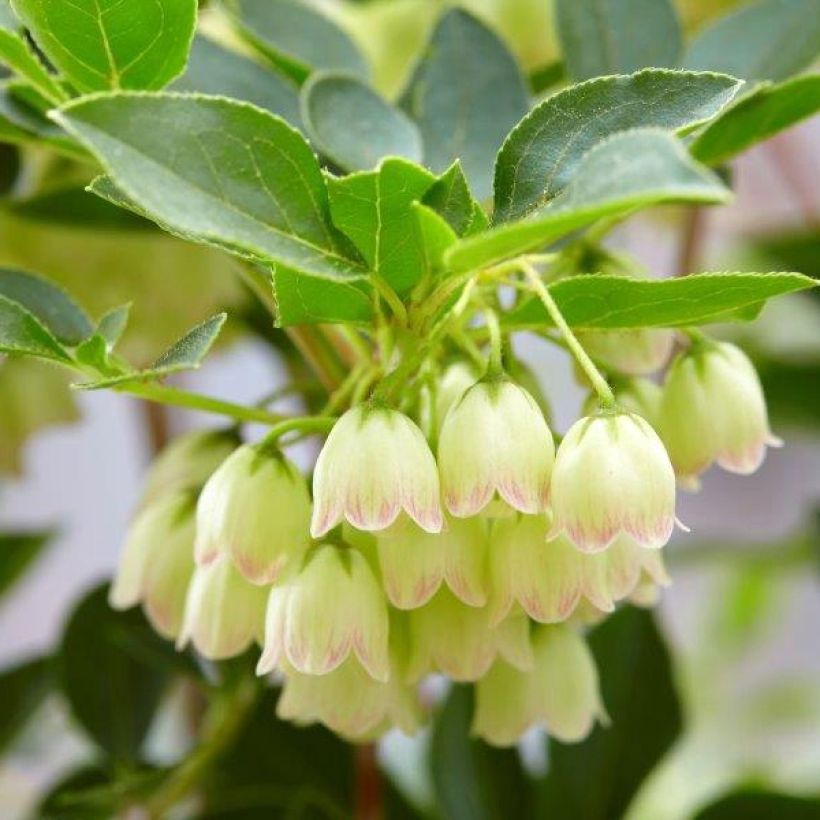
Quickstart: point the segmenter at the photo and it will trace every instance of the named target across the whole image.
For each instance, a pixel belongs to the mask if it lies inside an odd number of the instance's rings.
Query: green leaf
[[[439,273],[446,267],[444,262],[446,251],[457,242],[458,237],[448,222],[433,209],[419,202],[413,202],[411,207],[415,215],[425,262],[425,269],[434,275]]]
[[[524,771],[516,748],[498,749],[470,737],[470,727],[473,709],[473,691],[471,687],[456,684],[434,723],[430,752],[430,763],[438,807],[444,820],[504,820],[534,817],[532,801],[532,785]]]
[[[558,195],[568,183],[585,153],[598,143],[616,133],[639,127],[656,127],[679,133],[689,130],[715,116],[733,97],[740,86],[739,80],[723,75],[647,69],[632,75],[608,77],[587,81],[552,96],[532,110],[511,132],[498,155],[495,171],[495,221],[507,221],[519,217],[543,205]]]
[[[529,73],[528,80],[531,92],[536,95],[541,94],[550,89],[566,78],[566,66],[563,60],[555,60],[539,67]]]
[[[346,33],[324,15],[295,0],[229,0],[226,4],[239,31],[247,40],[279,68],[301,83],[314,70],[336,70],[367,78],[369,69],[361,53]]]
[[[103,338],[109,351],[113,350],[120,339],[127,325],[131,308],[130,303],[114,309],[104,315],[99,321],[96,332]]]
[[[696,159],[710,165],[716,165],[724,162],[755,144],[764,140],[800,121],[813,115],[820,110],[820,75],[810,75],[793,79],[777,85],[762,85],[730,107],[700,133],[689,148]]]
[[[116,815],[117,808],[113,800],[108,806],[97,801],[89,802],[85,795],[100,788],[112,786],[111,775],[102,768],[95,765],[88,765],[75,770],[60,779],[41,799],[37,807],[35,816],[40,820],[107,820]]]
[[[174,373],[199,368],[203,360],[213,345],[223,326],[227,317],[224,312],[211,318],[192,329],[167,350],[147,369],[123,373],[89,383],[84,383],[76,386],[83,389],[98,389],[134,381],[153,381]],[[91,348],[88,352],[89,358],[88,363],[98,364],[107,362],[105,338],[99,334],[96,349]]]
[[[197,95],[123,93],[97,96],[69,104],[55,116],[98,157],[122,195],[163,227],[184,238],[212,244],[269,264],[275,262],[319,279],[354,286],[363,278],[363,269],[343,254],[346,247],[330,223],[326,188],[317,160],[301,134],[279,118],[245,103]]]
[[[633,279],[608,275],[581,275],[561,280],[548,287],[569,325],[577,328],[622,329],[645,327],[678,327],[739,319],[738,312],[745,308],[758,307],[767,299],[816,286],[815,280],[798,273],[702,273],[672,279],[654,280]],[[504,317],[507,325],[517,327],[540,327],[551,323],[540,301],[533,297]]]
[[[6,594],[39,557],[53,536],[53,532],[40,532],[38,533],[0,533],[0,596]]]
[[[427,171],[405,160],[391,157],[383,161],[376,171],[356,174],[341,178],[328,177],[331,213],[334,223],[356,246],[373,274],[389,285],[399,294],[405,294],[415,285],[424,273],[424,251],[420,235],[410,227],[414,219],[410,205],[422,197],[434,182],[434,177]]]
[[[722,18],[695,37],[684,59],[686,68],[720,71],[748,80],[783,80],[810,65],[820,53],[820,20],[816,0],[761,0],[744,6]]]
[[[302,89],[302,116],[311,140],[321,153],[342,169],[349,171],[367,170],[375,167],[382,158],[389,156],[400,156],[420,163],[422,159],[422,146],[420,133],[414,123],[401,111],[395,108],[359,79],[348,75],[319,72],[313,75]]]
[[[175,78],[184,68],[196,22],[197,0],[73,0],[69,3],[58,0],[13,0],[14,8],[46,56],[81,93],[113,89],[159,89]]]
[[[223,47],[207,37],[199,35],[194,39],[186,71],[171,87],[175,90],[223,96],[250,103],[280,116],[296,127],[302,127],[297,86],[290,80],[251,59]]]
[[[25,354],[66,363],[71,361],[68,353],[57,340],[34,315],[17,303],[0,295],[0,352],[14,354]]]
[[[526,86],[515,60],[499,37],[473,16],[458,8],[447,12],[439,22],[403,96],[402,105],[418,124],[422,135],[426,165],[438,173],[446,170],[454,160],[460,159],[466,176],[477,198],[484,201],[491,193],[491,170],[495,155],[509,130],[527,112],[529,101]]]
[[[32,52],[21,35],[4,27],[0,27],[0,62],[5,64],[22,78],[29,82],[45,97],[52,102],[57,103],[66,99],[67,95],[54,78],[48,72]]]
[[[755,790],[747,790],[729,794],[697,813],[693,820],[816,820],[820,815],[820,799],[813,797],[800,797]]]
[[[102,585],[91,591],[78,605],[69,617],[58,654],[58,682],[76,719],[95,742],[119,763],[134,764],[139,758],[141,748],[157,708],[175,670],[180,668],[181,661],[172,646],[156,635],[137,608],[117,613],[107,604],[108,586]]]
[[[731,195],[716,176],[693,161],[678,140],[664,131],[653,129],[638,129],[616,134],[597,145],[581,160],[568,186],[549,206],[520,221],[500,225],[486,232],[461,240],[448,251],[447,262],[452,272],[464,272],[480,268],[549,244],[604,217],[622,217],[639,208],[671,201],[714,203],[726,201]]]
[[[4,705],[0,713],[0,752],[4,752],[36,711],[51,689],[52,681],[50,658],[36,658],[4,670],[0,674],[0,699]]]
[[[627,74],[646,67],[677,67],[682,49],[682,37],[675,10],[670,0],[556,0],[556,20],[559,37],[568,73],[577,81],[610,74]]]
[[[586,740],[570,746],[551,740],[549,750],[549,771],[540,788],[538,817],[559,817],[563,820],[595,820],[623,817],[637,789],[678,737],[682,729],[681,706],[675,689],[668,651],[649,611],[626,606],[611,616],[590,634],[590,646],[601,674],[602,697],[612,724],[606,728],[597,726]]]
[[[424,195],[422,202],[443,217],[458,236],[465,236],[485,230],[489,222],[481,206],[473,197],[459,161],[457,160],[443,173]]]
[[[79,343],[93,332],[93,327],[87,315],[62,288],[43,277],[17,270],[0,268],[0,296],[17,303],[34,315],[60,342],[72,346]]]
[[[9,4],[9,0],[0,0],[0,28],[10,31],[18,31],[22,29],[22,25],[13,13]]]

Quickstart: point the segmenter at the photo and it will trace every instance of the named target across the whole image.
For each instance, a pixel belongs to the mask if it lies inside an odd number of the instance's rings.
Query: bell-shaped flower
[[[208,565],[197,567],[188,588],[183,625],[177,641],[177,648],[182,650],[190,641],[202,656],[213,660],[221,660],[241,654],[255,642],[261,644],[264,632],[264,617],[268,588],[249,583],[238,571],[228,556],[222,556]]]
[[[652,328],[641,328],[622,330],[601,330],[578,332],[578,338],[587,353],[607,370],[628,376],[648,375],[661,369],[670,358],[675,343],[675,332],[671,330]]]
[[[659,428],[675,469],[683,485],[697,488],[697,476],[716,461],[724,469],[745,475],[754,472],[763,461],[767,446],[778,447],[783,443],[771,433],[763,391],[753,364],[739,348],[729,343],[700,342],[679,356],[668,372],[663,391]]]
[[[374,739],[396,725],[404,734],[414,735],[421,723],[422,716],[416,690],[402,681],[402,676],[392,669],[388,680],[384,682],[374,680],[355,658],[349,656],[342,664],[326,674],[312,675],[301,673],[286,664],[283,690],[277,705],[277,714],[280,718],[293,721],[301,725],[319,722],[348,740],[367,741]]]
[[[193,554],[195,528],[194,521],[195,497],[190,491],[176,491],[164,497],[157,498],[139,512],[129,528],[119,568],[109,594],[109,602],[115,609],[126,609],[141,603],[148,619],[157,632],[168,639],[177,637],[182,621],[188,585],[194,570]]]
[[[456,361],[447,366],[436,383],[434,393],[426,386],[422,389],[421,414],[422,428],[437,436],[449,410],[455,403],[459,401],[466,391],[475,384],[479,375],[471,364],[463,361]]]
[[[638,415],[617,411],[604,411],[594,416],[583,418],[572,426],[561,443],[556,458],[551,487],[551,499],[554,518],[551,537],[563,534],[583,552],[596,552],[607,548],[620,534],[627,534],[642,547],[659,548],[668,542],[675,524],[675,475],[664,446],[652,427]]]
[[[205,483],[209,477],[240,443],[234,430],[205,430],[186,433],[173,439],[153,461],[147,474],[140,504],[142,508],[156,499],[179,490],[199,490]]]
[[[282,584],[271,589],[267,608],[264,650],[257,667],[258,674],[264,674],[274,669],[283,657],[296,671],[311,675],[324,675],[338,668],[352,653],[375,680],[386,681],[389,675],[388,652],[388,612],[384,595],[365,558],[354,548],[324,544],[309,553],[302,568]]]
[[[555,455],[552,435],[540,409],[531,395],[521,387],[505,377],[487,377],[470,388],[450,410],[443,425],[439,441],[438,458],[445,504],[452,514],[459,517],[469,517],[477,514],[491,502],[496,494],[511,507],[521,512],[536,513],[545,509],[548,498],[550,477]]]
[[[532,661],[528,622],[523,613],[512,615],[495,627],[491,626],[488,607],[470,607],[460,601],[443,586],[436,595],[424,606],[409,613],[411,638],[407,680],[413,683],[430,672],[441,672],[458,681],[475,681],[482,677],[499,654],[518,667],[527,668]]]
[[[313,482],[314,507],[310,533],[317,539],[345,519],[359,529],[373,531],[385,529],[392,524],[403,509],[424,531],[439,532],[443,524],[438,473],[434,457],[419,427],[406,416],[389,408],[359,405],[346,412],[333,427],[316,463]]]
[[[309,528],[311,512],[311,501],[306,483],[296,467],[276,449],[264,444],[241,446],[232,453],[211,476],[200,495],[197,512],[196,562],[205,566],[223,554],[229,555],[239,571],[248,580],[257,584],[269,584],[278,580],[287,567],[297,565],[309,546]]]
[[[483,606],[487,600],[486,555],[487,524],[480,518],[464,519],[447,519],[441,534],[431,534],[422,530],[403,515],[392,526],[378,534],[378,557],[385,590],[390,603],[400,609],[414,609],[428,602],[444,582],[459,599],[471,606]]]
[[[606,720],[599,693],[597,671],[592,656],[583,639],[574,629],[565,625],[537,627],[533,636],[534,663],[531,669],[522,671],[498,660],[476,686],[476,707],[471,732],[496,746],[513,746],[525,731],[534,726],[545,726],[550,735],[564,742],[580,741],[589,733],[596,719]]]

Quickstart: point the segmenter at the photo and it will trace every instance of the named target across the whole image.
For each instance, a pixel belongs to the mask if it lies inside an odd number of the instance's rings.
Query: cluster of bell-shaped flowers
[[[228,658],[259,644],[258,674],[275,674],[283,685],[278,714],[299,723],[320,722],[350,739],[372,739],[393,726],[412,734],[425,717],[419,686],[431,673],[477,684],[473,732],[494,744],[512,745],[528,727],[539,726],[566,742],[583,738],[605,714],[598,690],[598,673],[584,638],[585,629],[626,600],[650,606],[669,581],[660,552],[674,530],[676,476],[689,480],[713,461],[741,471],[757,465],[771,436],[759,382],[749,361],[733,346],[703,342],[680,354],[662,387],[642,379],[621,384],[616,407],[597,408],[571,426],[557,448],[541,407],[526,389],[503,373],[477,378],[461,363],[446,369],[414,418],[373,400],[350,408],[334,425],[314,466],[313,488],[274,443],[240,444],[226,434],[193,434],[181,440],[154,467],[145,500],[131,528],[110,600],[120,608],[140,603],[160,633],[213,659]]]

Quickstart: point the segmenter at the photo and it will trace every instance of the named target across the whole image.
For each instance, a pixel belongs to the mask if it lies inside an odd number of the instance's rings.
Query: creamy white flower
[[[241,654],[255,642],[261,644],[264,630],[264,614],[268,591],[266,587],[254,585],[244,579],[226,555],[205,566],[197,566],[188,589],[183,624],[177,643],[178,650],[191,642],[204,657],[214,660],[221,660]]]
[[[119,568],[109,594],[109,602],[115,609],[126,609],[141,603],[150,623],[163,637],[174,638],[178,634],[182,621],[188,584],[194,570],[194,514],[195,496],[189,491],[177,491],[156,499],[140,511],[129,528]]]
[[[345,519],[359,529],[371,531],[382,530],[392,524],[403,509],[423,530],[439,533],[443,522],[440,501],[439,477],[434,458],[421,431],[413,421],[399,412],[385,408],[359,405],[346,412],[334,426],[318,458],[313,479],[314,503],[311,533],[317,539]]]
[[[680,355],[669,370],[663,391],[659,428],[675,469],[683,485],[697,488],[697,476],[715,462],[728,471],[743,474],[753,473],[763,462],[767,447],[779,447],[783,442],[771,433],[764,396],[755,368],[745,354],[731,343],[695,343],[692,349]]]
[[[675,340],[675,332],[667,329],[641,328],[642,329],[582,331],[577,334],[580,341],[589,355],[607,369],[626,375],[645,375],[653,373],[663,367],[669,359],[673,349]]]
[[[470,606],[483,606],[487,601],[486,554],[487,527],[482,519],[447,519],[441,533],[431,534],[423,531],[402,515],[392,526],[378,534],[378,555],[385,590],[391,603],[401,609],[417,608],[431,599],[443,581],[459,599]]]
[[[675,524],[675,475],[664,446],[650,425],[639,416],[627,412],[605,411],[597,415],[581,419],[572,426],[559,447],[552,479],[551,498],[554,520],[550,537],[564,534],[581,551],[594,552],[606,549],[622,534],[627,534],[642,547],[659,548],[668,542]]]
[[[308,555],[301,570],[282,584],[271,589],[267,610],[264,649],[256,670],[261,675],[275,668],[283,657],[299,672],[312,675],[324,675],[340,666],[352,653],[375,680],[386,681],[389,675],[388,654],[388,612],[384,596],[365,558],[356,549],[325,544],[318,547]]]
[[[445,504],[452,514],[459,517],[469,517],[477,514],[491,502],[496,494],[511,507],[522,512],[535,513],[545,509],[548,498],[550,476],[555,454],[552,435],[538,405],[528,392],[505,377],[491,377],[483,380],[470,388],[450,410],[443,425],[439,441],[438,458]]]
[[[229,555],[242,575],[253,583],[266,584],[275,582],[289,566],[297,565],[310,543],[309,530],[311,502],[306,483],[296,467],[278,451],[263,445],[242,445],[230,455],[209,479],[200,495],[197,511],[196,559],[198,564],[206,565],[225,553]]]
[[[434,397],[432,396],[429,388],[425,387],[422,392],[422,400],[421,419],[423,429],[438,436],[446,416],[453,404],[460,400],[466,391],[474,385],[479,375],[473,366],[466,362],[458,361],[451,364],[446,368],[437,382]]]

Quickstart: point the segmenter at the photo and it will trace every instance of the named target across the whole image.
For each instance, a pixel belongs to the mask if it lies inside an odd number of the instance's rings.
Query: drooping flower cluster
[[[650,605],[669,581],[660,552],[675,528],[675,477],[690,482],[713,461],[739,472],[758,466],[766,444],[773,444],[759,382],[749,361],[732,345],[701,342],[678,355],[662,387],[644,379],[615,383],[617,406],[593,410],[570,428],[557,447],[539,404],[525,388],[502,373],[478,378],[463,363],[449,367],[419,404],[417,422],[401,411],[372,401],[354,406],[339,418],[323,446],[313,473],[312,498],[306,480],[274,443],[240,444],[226,435],[191,434],[160,459],[127,540],[121,570],[110,597],[116,607],[141,603],[157,630],[211,659],[228,658],[259,644],[258,674],[274,673],[284,681],[279,714],[302,724],[319,721],[348,738],[369,740],[393,726],[412,733],[424,718],[417,687],[432,672],[477,684],[474,733],[497,745],[513,744],[527,728],[539,724],[561,740],[580,740],[605,713],[598,690],[598,673],[582,633],[625,600]]]

